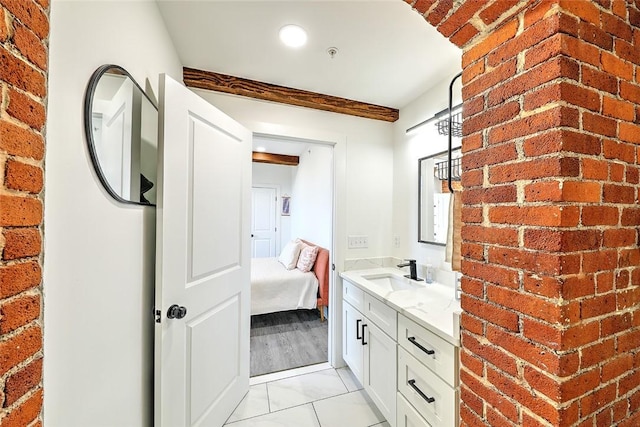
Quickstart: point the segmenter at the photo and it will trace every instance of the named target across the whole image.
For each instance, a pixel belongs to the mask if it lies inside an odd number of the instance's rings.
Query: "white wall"
[[[44,341],[44,422],[48,427],[101,426],[151,426],[152,407],[152,324],[155,217],[155,208],[122,205],[112,200],[101,187],[90,161],[83,130],[83,97],[90,76],[97,67],[106,63],[118,64],[128,70],[143,88],[149,85],[157,92],[157,74],[164,72],[181,80],[181,64],[154,2],[107,1],[69,2],[53,0],[51,10],[50,62],[47,136],[45,210],[44,311],[45,336]]]
[[[399,237],[400,245],[393,248],[392,255],[398,258],[414,258],[421,264],[431,263],[434,267],[447,269],[451,266],[444,265],[445,247],[418,242],[418,159],[447,149],[448,143],[447,136],[438,135],[435,123],[428,124],[410,135],[406,135],[406,129],[431,117],[436,113],[448,107],[448,92],[449,84],[455,73],[445,78],[405,107],[400,110],[400,119],[394,123],[393,210],[393,235]],[[454,105],[461,103],[460,82],[459,78],[454,87]],[[454,138],[453,147],[460,145],[460,138]]]
[[[332,175],[333,149],[329,146],[312,145],[300,155],[300,162],[295,172],[294,177],[291,204],[291,216],[292,220],[291,235],[312,242],[325,248],[331,248],[332,226],[332,216],[333,204],[332,195],[333,179]]]
[[[342,270],[343,260],[349,258],[374,257],[388,255],[391,247],[391,233],[393,162],[392,123],[385,122],[298,107],[278,104],[196,89],[195,92],[249,129],[259,134],[281,136],[288,138],[336,143],[334,149],[336,208],[336,228],[334,260],[338,270]],[[365,249],[347,249],[347,238],[349,234],[369,235],[369,247]]]
[[[279,224],[278,228],[280,233],[280,237],[279,244],[276,249],[277,255],[285,244],[292,239],[291,228],[291,216],[283,216],[280,214],[281,208],[281,196],[286,195],[291,196],[292,192],[292,178],[295,171],[296,167],[290,166],[261,163],[252,163],[252,185],[272,186],[277,188],[279,192],[276,219]]]

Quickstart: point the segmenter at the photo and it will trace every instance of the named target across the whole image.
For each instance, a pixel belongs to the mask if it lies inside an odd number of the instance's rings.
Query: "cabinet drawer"
[[[364,307],[364,291],[353,284],[346,280],[343,280],[343,299],[351,304],[355,308],[360,311],[363,311]]]
[[[455,427],[458,423],[458,400],[457,391],[442,380],[401,347],[398,347],[398,390],[417,411],[423,417],[427,420],[430,425],[440,427]]]
[[[395,341],[397,334],[397,312],[392,308],[388,306],[366,293],[364,295],[364,309],[363,314],[372,322],[388,335]]]
[[[403,315],[398,314],[398,328],[397,341],[405,350],[430,369],[452,387],[457,387],[458,381],[458,348],[451,344],[409,319]]]
[[[397,418],[396,427],[431,427],[430,425],[407,401],[400,393],[397,393]]]

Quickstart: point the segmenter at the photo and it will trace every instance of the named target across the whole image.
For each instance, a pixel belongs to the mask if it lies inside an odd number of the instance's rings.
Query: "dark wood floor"
[[[289,311],[251,316],[250,348],[250,375],[255,376],[324,362],[328,361],[328,321],[320,322],[320,316],[318,310],[295,310]]]

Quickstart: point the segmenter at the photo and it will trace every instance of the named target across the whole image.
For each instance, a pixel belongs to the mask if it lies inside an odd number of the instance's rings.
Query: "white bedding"
[[[317,278],[313,272],[304,273],[297,269],[288,270],[275,258],[253,258],[251,268],[251,315],[298,309],[311,309],[316,308],[317,302],[318,282]]]

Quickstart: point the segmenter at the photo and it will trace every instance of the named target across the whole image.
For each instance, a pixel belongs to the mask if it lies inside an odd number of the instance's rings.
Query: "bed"
[[[316,260],[310,272],[305,273],[297,269],[288,270],[275,258],[253,258],[251,266],[251,315],[263,314],[281,311],[300,309],[312,309],[317,308],[320,312],[321,320],[324,321],[324,307],[328,305],[329,279],[329,250],[319,247]],[[305,244],[314,246],[318,245],[302,240]]]

